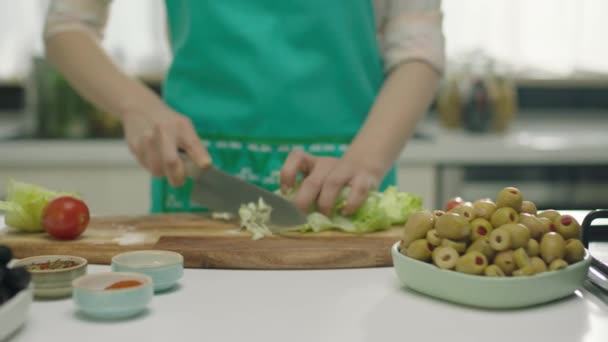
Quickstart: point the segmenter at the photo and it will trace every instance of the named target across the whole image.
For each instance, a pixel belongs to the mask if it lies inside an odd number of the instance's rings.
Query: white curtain
[[[38,51],[42,51],[42,45],[39,36],[42,29],[44,12],[48,3],[44,0],[0,0],[0,80],[7,81],[14,81],[22,78],[29,69],[29,58]]]
[[[170,61],[170,52],[167,42],[164,0],[113,0],[110,16],[104,41],[104,45],[117,62],[123,66],[129,73],[152,78],[161,78]]]
[[[167,44],[164,0],[114,0],[111,7],[111,13],[103,45],[113,58],[129,73],[154,79],[162,76],[170,61],[170,52]],[[13,81],[23,79],[30,70],[30,56],[40,56],[44,53],[41,36],[49,0],[0,0],[0,81]]]
[[[443,8],[445,16],[444,31],[446,37],[448,59],[454,66],[470,60],[472,55],[487,57],[514,73],[528,77],[556,78],[608,76],[608,46],[606,42],[608,31],[608,0],[443,0]],[[114,58],[130,73],[144,76],[157,77],[163,74],[170,60],[170,54],[166,43],[164,9],[163,0],[114,0],[111,16],[104,45]],[[48,0],[0,0],[0,80],[13,80],[22,78],[29,71],[29,56],[42,53],[40,34]]]
[[[589,77],[600,75],[608,75],[608,44],[606,44],[608,32],[608,1],[604,0],[443,0],[444,18],[444,29],[449,59],[453,62],[462,62],[474,54],[481,54],[499,63],[521,76],[548,78]]]

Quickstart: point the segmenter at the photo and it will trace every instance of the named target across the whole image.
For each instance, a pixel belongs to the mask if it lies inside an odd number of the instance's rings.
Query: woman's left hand
[[[294,187],[297,175],[302,173],[304,178],[293,200],[296,206],[303,210],[308,211],[315,202],[319,210],[326,215],[330,215],[340,193],[344,187],[349,186],[351,190],[342,214],[347,215],[354,213],[366,199],[370,191],[376,189],[379,185],[381,176],[379,171],[363,163],[346,158],[320,157],[309,154],[300,150],[294,150],[288,156],[280,172],[280,181],[283,191]]]

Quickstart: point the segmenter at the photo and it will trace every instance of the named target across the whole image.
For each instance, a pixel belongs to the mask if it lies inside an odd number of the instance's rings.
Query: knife
[[[190,159],[185,158],[187,175],[193,179],[193,187],[191,195],[191,201],[217,212],[225,212],[237,214],[241,205],[252,202],[257,203],[260,198],[269,205],[272,209],[268,226],[271,231],[276,232],[293,229],[308,222],[306,214],[299,209],[289,200],[269,191],[226,173],[212,166],[201,168],[195,165]]]

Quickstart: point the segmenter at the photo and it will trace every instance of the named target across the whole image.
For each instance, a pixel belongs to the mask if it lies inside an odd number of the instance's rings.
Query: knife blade
[[[307,216],[289,200],[248,182],[224,172],[212,166],[201,168],[195,166],[193,162],[187,162],[187,173],[193,180],[193,187],[191,195],[191,200],[202,206],[218,212],[226,212],[237,214],[241,205],[253,202],[257,203],[261,197],[272,209],[269,225],[270,231],[277,232],[292,229],[307,223]]]

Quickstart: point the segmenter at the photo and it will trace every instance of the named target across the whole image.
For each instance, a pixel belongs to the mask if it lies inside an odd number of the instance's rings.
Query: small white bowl
[[[112,270],[118,272],[138,272],[149,276],[153,279],[155,292],[158,292],[167,290],[173,287],[183,275],[183,268],[184,259],[181,254],[169,251],[159,250],[142,250],[118,254],[112,258]]]
[[[64,261],[71,261],[76,263],[76,265],[68,268],[40,270],[27,270],[30,272],[34,286],[34,296],[37,298],[62,298],[71,296],[72,292],[72,281],[77,278],[87,273],[88,260],[80,257],[67,255],[41,255],[18,260],[14,263],[14,267],[26,267],[29,265],[59,260]]]
[[[0,341],[4,341],[9,336],[16,332],[26,322],[33,299],[33,287],[31,283],[30,286],[16,294],[14,297],[0,306]]]
[[[152,279],[145,275],[137,273],[113,272],[104,272],[86,275],[74,280],[73,285],[73,298],[77,308],[87,315],[95,318],[112,319],[128,318],[139,314],[145,310],[153,296],[153,288]],[[125,281],[128,280],[134,280],[142,283],[136,286],[119,289],[105,289],[110,285],[120,281]]]

